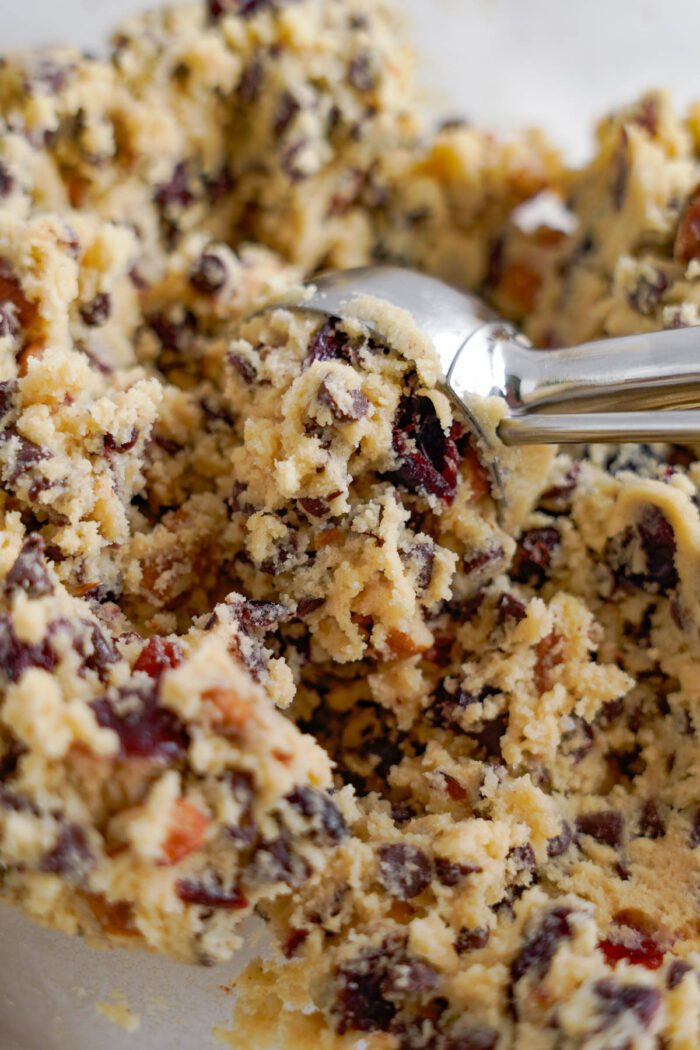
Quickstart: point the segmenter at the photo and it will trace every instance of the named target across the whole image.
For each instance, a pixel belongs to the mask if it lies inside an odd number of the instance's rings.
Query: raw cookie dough
[[[280,961],[250,969],[231,1045],[368,1045],[394,1050],[694,1050],[700,1040],[697,886],[700,879],[700,783],[697,769],[700,537],[697,496],[700,472],[693,449],[660,447],[502,451],[510,511],[498,517],[478,448],[442,393],[434,351],[401,313],[369,300],[326,322],[275,304],[304,297],[299,284],[319,269],[391,259],[478,289],[542,346],[698,322],[700,116],[678,122],[663,96],[651,95],[600,124],[598,155],[584,171],[563,172],[556,153],[537,132],[504,141],[455,121],[428,135],[413,90],[412,63],[390,4],[356,0],[211,0],[134,19],[116,34],[107,60],[63,50],[9,57],[0,68],[0,895],[39,921],[105,944],[131,944],[207,965],[237,949],[239,921],[254,909],[267,918],[280,946]],[[546,188],[557,192],[570,213],[564,230],[527,225],[520,209]],[[478,407],[490,426],[502,408],[493,400]]]

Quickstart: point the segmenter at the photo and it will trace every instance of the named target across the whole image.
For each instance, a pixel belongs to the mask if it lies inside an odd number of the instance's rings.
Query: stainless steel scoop
[[[700,411],[691,411],[700,408],[700,326],[608,339],[559,350],[534,350],[512,325],[502,319],[474,295],[456,289],[436,279],[405,269],[387,266],[332,272],[315,279],[310,299],[287,306],[327,317],[342,315],[343,307],[358,296],[375,296],[409,312],[419,328],[434,343],[445,377],[445,388],[488,449],[489,442],[470,408],[471,395],[503,397],[509,410],[498,429],[498,438],[506,445],[559,443],[700,442]],[[501,489],[496,466],[493,478]]]

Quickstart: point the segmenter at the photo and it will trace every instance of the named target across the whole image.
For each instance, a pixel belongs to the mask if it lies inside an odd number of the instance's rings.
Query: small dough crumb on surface
[[[117,29],[105,59],[65,49],[8,56],[0,66],[0,897],[39,922],[101,945],[131,946],[206,966],[232,957],[252,912],[266,919],[279,953],[252,964],[238,983],[235,1027],[218,1035],[236,1050],[268,1047],[401,1050],[695,1050],[700,1043],[700,764],[700,537],[698,449],[674,446],[496,449],[508,492],[507,514],[497,513],[481,451],[442,389],[434,350],[403,313],[366,297],[327,321],[286,306],[320,270],[387,261],[419,269],[480,293],[542,348],[700,323],[700,111],[680,120],[662,93],[652,93],[601,121],[591,163],[570,172],[538,131],[503,140],[466,123],[425,126],[397,11],[383,0],[213,0],[154,11]],[[570,211],[565,229],[520,227],[518,208],[548,190]],[[139,1020],[119,998],[97,1005],[103,1015],[131,1030]],[[494,435],[505,406],[493,398],[473,406],[484,429]]]

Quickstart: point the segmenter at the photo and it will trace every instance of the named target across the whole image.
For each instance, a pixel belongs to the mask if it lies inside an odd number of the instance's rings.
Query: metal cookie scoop
[[[355,296],[375,296],[409,312],[422,332],[432,340],[444,372],[446,390],[466,417],[479,440],[488,448],[488,440],[470,408],[471,395],[503,397],[509,412],[499,425],[498,438],[506,445],[596,442],[700,442],[700,411],[689,411],[700,407],[700,328],[684,328],[603,340],[559,350],[536,350],[509,324],[473,295],[411,270],[387,266],[332,272],[314,280],[312,296],[300,304],[283,304],[290,308],[319,314],[325,317],[342,315],[343,309]],[[491,464],[496,490],[503,491],[497,465]]]

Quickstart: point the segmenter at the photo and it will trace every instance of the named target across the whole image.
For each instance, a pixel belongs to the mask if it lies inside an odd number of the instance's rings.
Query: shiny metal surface
[[[518,332],[475,296],[455,289],[436,279],[397,267],[373,267],[325,274],[315,281],[309,300],[288,306],[324,316],[341,314],[343,307],[359,296],[375,296],[409,312],[421,331],[433,341],[445,375],[444,387],[468,419],[480,442],[489,443],[470,407],[472,395],[504,397],[510,411],[500,425],[499,436],[506,445],[549,443],[668,441],[700,442],[700,327],[664,331],[604,340],[560,350],[534,350]],[[490,465],[496,495],[504,492],[496,464]]]

